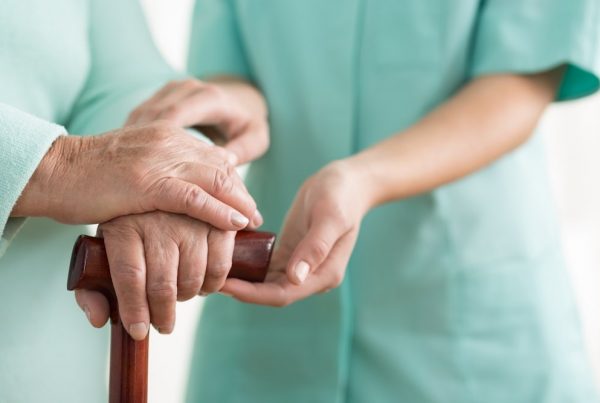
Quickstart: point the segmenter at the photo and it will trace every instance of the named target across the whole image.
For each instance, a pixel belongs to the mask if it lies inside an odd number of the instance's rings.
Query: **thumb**
[[[288,277],[291,282],[298,285],[303,283],[311,272],[315,270],[326,260],[336,243],[345,233],[341,225],[337,224],[333,220],[324,218],[324,219],[315,220],[303,238],[298,244],[293,253],[286,268]]]
[[[93,326],[97,328],[104,326],[108,319],[110,314],[110,310],[108,300],[99,292],[80,289],[82,290],[75,290],[75,297],[77,302],[81,309],[85,312],[88,319]]]

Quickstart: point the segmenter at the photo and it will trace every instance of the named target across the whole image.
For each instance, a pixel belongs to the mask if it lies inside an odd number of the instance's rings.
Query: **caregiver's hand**
[[[252,161],[263,155],[269,146],[269,128],[267,120],[267,108],[263,97],[249,82],[233,77],[218,77],[207,82],[191,79],[170,82],[130,114],[127,124],[135,124],[146,123],[162,119],[181,127],[190,127],[198,125],[213,125],[224,138],[215,138],[209,133],[205,132],[213,141],[225,143],[224,147],[232,153],[231,163],[235,165]]]
[[[236,279],[228,279],[221,292],[244,302],[275,306],[285,306],[316,293],[327,291],[340,285],[344,277],[346,268],[356,240],[362,218],[372,205],[366,171],[346,161],[338,161],[327,166],[305,182],[299,191],[287,216],[265,282],[255,284]]]
[[[57,139],[38,167],[12,212],[11,216],[46,216],[65,223],[92,223],[108,221],[114,217],[157,210],[184,214],[209,223],[224,230],[238,230],[246,227],[256,213],[256,205],[233,166],[228,163],[229,153],[220,147],[208,145],[192,137],[182,129],[166,122],[158,122],[150,124],[128,127],[101,135],[88,137],[62,136]]]
[[[110,265],[111,275],[118,300],[121,319],[129,334],[138,341],[145,337],[151,324],[161,333],[170,333],[174,328],[176,300],[185,301],[201,293],[206,294],[218,291],[223,285],[231,266],[235,235],[235,231],[220,231],[209,225],[182,215],[159,212],[154,212],[117,218],[99,226],[99,234],[103,236]],[[97,327],[102,327],[109,317],[108,302],[101,293],[78,289],[76,296],[79,305],[86,313],[91,323]]]

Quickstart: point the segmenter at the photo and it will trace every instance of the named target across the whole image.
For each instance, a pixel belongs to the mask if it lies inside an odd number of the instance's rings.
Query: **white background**
[[[545,116],[543,123],[548,146],[548,160],[555,193],[555,202],[559,208],[563,232],[563,241],[573,285],[577,295],[589,353],[600,385],[600,315],[596,314],[600,307],[600,214],[600,121],[600,97],[593,98],[552,107]],[[149,389],[149,403],[179,402],[183,400],[195,328],[201,308],[201,298],[194,301],[178,304],[176,331],[171,336],[162,336],[153,331],[151,338]],[[179,69],[183,69],[191,15],[192,0],[142,0],[157,44],[169,62]]]

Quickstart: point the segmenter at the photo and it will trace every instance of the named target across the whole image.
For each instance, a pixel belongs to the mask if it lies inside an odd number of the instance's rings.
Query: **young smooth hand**
[[[185,301],[199,294],[204,295],[221,290],[231,266],[236,231],[222,231],[202,222],[183,215],[160,212],[152,212],[143,214],[120,217],[99,226],[99,234],[104,238],[112,279],[119,304],[120,317],[129,334],[138,341],[146,337],[150,323],[161,333],[168,334],[174,329],[176,301]],[[101,293],[85,290],[76,290],[76,300],[94,327],[102,327],[109,318],[109,303]]]
[[[285,306],[314,294],[327,291],[340,285],[343,280],[346,268],[356,241],[362,219],[371,206],[368,189],[362,182],[361,177],[362,173],[344,161],[338,161],[327,166],[305,182],[299,191],[288,213],[273,256],[270,268],[264,283],[255,284],[236,279],[227,279],[221,293],[232,296],[242,302],[274,306]]]
[[[224,148],[231,152],[230,162],[234,165],[243,164],[259,158],[265,153],[269,145],[269,128],[267,120],[267,108],[263,97],[252,85],[240,79],[231,77],[220,77],[207,82],[191,79],[170,82],[130,114],[127,125],[148,123],[158,120],[166,120],[179,127],[214,126],[222,138],[217,138],[209,132],[204,133],[217,143],[223,143]]]

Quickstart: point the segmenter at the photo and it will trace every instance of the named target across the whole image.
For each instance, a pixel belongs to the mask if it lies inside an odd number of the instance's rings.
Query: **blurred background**
[[[555,197],[547,202],[556,204],[560,214],[564,250],[578,302],[588,350],[596,376],[598,385],[600,385],[600,317],[597,313],[600,307],[600,95],[585,100],[553,106],[545,115],[542,124],[547,146],[548,161]],[[201,311],[202,299],[198,299],[178,305],[176,330],[171,336],[162,336],[155,332],[151,336],[150,372],[149,377],[149,403],[183,401],[195,329]],[[141,0],[157,45],[167,60],[177,69],[184,70],[193,0]]]

